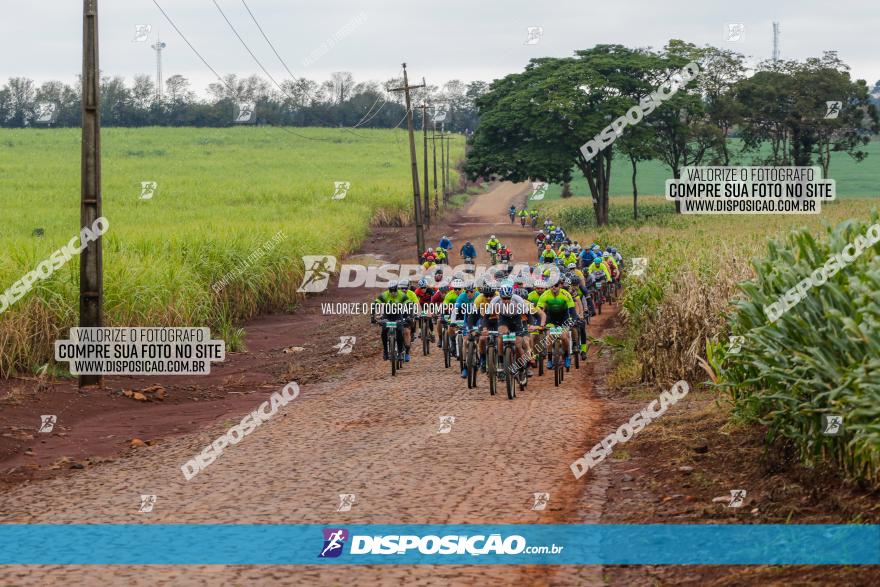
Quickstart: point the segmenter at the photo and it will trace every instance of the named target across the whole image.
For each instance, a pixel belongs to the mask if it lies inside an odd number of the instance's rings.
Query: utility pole
[[[422,120],[424,160],[424,171],[423,192],[424,202],[423,207],[425,223],[426,227],[430,227],[430,203],[429,182],[428,158],[427,129],[427,101],[422,103]],[[424,86],[424,77],[423,84]]]
[[[432,133],[432,145],[433,167],[433,178],[434,200],[435,215],[439,212],[438,192],[437,169],[436,142],[436,123],[431,122],[433,126]]]
[[[82,128],[81,157],[81,228],[91,227],[101,215],[100,115],[99,101],[100,95],[98,28],[98,9],[97,0],[84,0],[83,25]],[[100,235],[96,240],[90,242],[80,256],[80,293],[79,297],[80,327],[102,327],[103,280],[102,275],[102,239]],[[79,375],[79,387],[102,384],[102,375]]]
[[[156,94],[157,100],[161,100],[163,95],[162,84],[163,83],[162,76],[162,60],[161,56],[162,50],[166,47],[166,43],[160,41],[157,33],[157,42],[151,46],[156,52],[156,65],[157,69],[156,78]]]
[[[442,198],[445,206],[447,204],[446,181],[446,161],[444,140],[443,125],[441,122],[441,131],[439,137],[441,148],[441,180]]]
[[[448,185],[447,190],[448,195],[451,196],[452,194],[451,171],[450,163],[451,141],[451,137],[447,136],[446,139],[446,158],[447,156],[446,165],[446,176]]]
[[[406,68],[406,63],[402,63],[403,71],[404,85],[400,88],[395,88],[390,91],[403,91],[405,96],[406,113],[410,148],[410,152],[413,186],[414,208],[414,215],[416,227],[417,253],[416,257],[417,261],[421,259],[421,256],[425,249],[425,245],[419,183],[414,133],[414,127],[410,94],[410,90],[417,88],[424,87],[424,84],[416,86],[409,86]]]

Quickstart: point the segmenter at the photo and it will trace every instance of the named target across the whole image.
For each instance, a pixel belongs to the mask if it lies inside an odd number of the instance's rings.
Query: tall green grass
[[[724,357],[724,345],[710,346],[710,359],[719,371],[719,382],[732,395],[736,415],[747,421],[758,421],[767,426],[769,438],[784,437],[792,441],[805,462],[833,461],[850,477],[880,485],[880,243],[865,250],[862,255],[823,284],[810,290],[804,299],[771,324],[763,310],[821,265],[832,255],[840,252],[879,218],[875,212],[871,221],[849,220],[826,228],[822,239],[805,230],[794,231],[783,241],[771,241],[766,255],[753,261],[756,277],[741,284],[744,299],[736,300],[730,318],[731,333],[746,338],[740,353]],[[843,415],[844,427],[842,436],[823,435],[822,415]]]
[[[342,255],[357,248],[374,224],[402,225],[411,219],[412,184],[407,137],[402,130],[359,130],[356,136],[338,129],[296,129],[297,133],[316,140],[302,139],[279,128],[238,128],[222,129],[175,128],[105,129],[102,135],[103,212],[111,226],[104,238],[105,323],[109,325],[205,325],[233,333],[232,324],[261,312],[293,308],[302,271],[302,254]],[[77,129],[0,130],[0,245],[5,253],[0,259],[0,291],[4,291],[79,231],[80,139]],[[31,370],[51,357],[51,342],[77,319],[79,260],[75,258],[0,316],[0,377],[17,370]],[[216,295],[210,286],[280,230],[288,236],[245,273]],[[346,199],[331,201],[335,180],[352,182]],[[159,182],[152,200],[139,200],[141,181]],[[451,161],[463,157],[463,138],[453,141]],[[46,230],[43,237],[32,237],[34,227]]]

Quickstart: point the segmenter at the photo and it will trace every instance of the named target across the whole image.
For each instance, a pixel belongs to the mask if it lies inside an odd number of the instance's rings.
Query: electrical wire
[[[269,46],[271,47],[276,56],[292,79],[295,79],[295,75],[291,72],[286,63],[280,55],[259,23],[245,0],[241,0],[244,6]]]

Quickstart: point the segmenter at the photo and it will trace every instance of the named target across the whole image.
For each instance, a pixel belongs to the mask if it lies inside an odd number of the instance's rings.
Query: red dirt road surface
[[[10,485],[0,496],[0,521],[10,523],[307,523],[334,525],[368,523],[597,523],[601,510],[607,481],[599,469],[576,481],[568,465],[590,448],[587,440],[603,415],[592,384],[605,373],[593,356],[579,370],[571,369],[561,387],[554,388],[552,374],[534,378],[513,402],[503,393],[490,397],[485,377],[480,377],[477,390],[468,390],[455,365],[445,370],[439,351],[423,357],[419,345],[413,345],[413,358],[394,379],[382,358],[377,329],[369,327],[367,316],[323,316],[321,302],[370,301],[379,290],[337,289],[333,283],[325,293],[305,302],[295,315],[266,317],[247,325],[249,353],[231,355],[206,378],[115,378],[92,396],[102,412],[76,412],[76,404],[93,400],[79,397],[68,383],[53,386],[65,401],[56,432],[23,445],[33,453],[15,452],[0,467],[43,471],[63,455],[80,460],[101,453],[109,458]],[[374,567],[136,566],[0,567],[0,584],[131,585],[272,584],[304,585],[489,585],[602,584],[601,567],[399,566]],[[493,232],[514,250],[514,261],[534,260],[533,230],[508,223],[506,208],[522,202],[527,186],[505,183],[478,197],[448,223],[430,232],[430,243],[436,243],[441,230],[453,238],[456,251],[469,238],[480,249]],[[290,380],[300,383],[300,396],[188,482],[180,466]],[[411,229],[379,229],[365,246],[364,254],[384,254],[383,260],[414,261]],[[168,400],[145,404],[111,393],[123,389],[138,389],[157,383],[168,389]],[[40,396],[7,409],[47,414],[53,400]],[[339,356],[334,346],[344,334],[358,336],[353,353]],[[614,313],[611,308],[590,325],[590,334],[598,337]],[[142,493],[158,496],[152,513],[138,513]],[[349,512],[338,512],[339,494],[356,494],[356,502]],[[551,494],[545,511],[532,511],[536,491]],[[440,416],[455,416],[450,433],[439,434]],[[162,441],[135,449],[127,448],[133,437]],[[24,398],[35,393],[36,383],[19,381]],[[302,352],[283,353],[290,346],[304,346]]]

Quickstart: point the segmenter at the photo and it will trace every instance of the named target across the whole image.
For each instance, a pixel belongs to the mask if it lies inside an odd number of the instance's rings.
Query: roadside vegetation
[[[372,225],[402,225],[411,222],[412,184],[407,137],[404,130],[360,130],[360,138],[336,129],[297,129],[298,133],[317,140],[303,140],[279,128],[105,129],[103,133],[103,213],[111,225],[104,239],[105,325],[209,326],[235,347],[241,334],[233,325],[262,312],[288,309],[296,302],[303,269],[301,255],[322,254],[340,256],[357,249]],[[79,232],[80,164],[78,129],[0,130],[0,173],[4,178],[0,199],[0,248],[8,252],[0,258],[0,292],[4,291]],[[31,292],[0,315],[0,377],[16,371],[32,372],[50,359],[53,341],[77,322],[78,308],[79,258],[75,257],[46,281],[38,281]],[[217,294],[211,288],[281,230],[286,236]],[[454,136],[451,159],[453,165],[463,157],[463,137]],[[351,183],[345,199],[331,200],[337,180]],[[158,183],[152,199],[140,199],[143,180]],[[459,174],[452,169],[452,183],[459,192]]]

